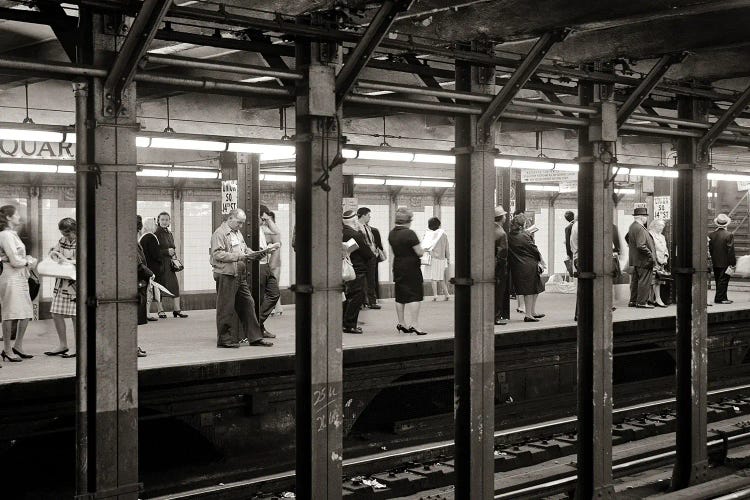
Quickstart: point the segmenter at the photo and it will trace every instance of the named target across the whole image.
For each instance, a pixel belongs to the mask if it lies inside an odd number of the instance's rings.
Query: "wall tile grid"
[[[213,211],[211,202],[183,202],[184,222],[184,234],[182,254],[185,268],[183,272],[183,287],[184,291],[211,290],[215,287],[210,262],[210,242],[212,234],[212,225]]]

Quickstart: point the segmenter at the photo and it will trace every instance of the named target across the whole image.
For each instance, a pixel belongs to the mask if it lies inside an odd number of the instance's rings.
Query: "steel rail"
[[[304,78],[301,73],[290,71],[275,70],[271,68],[260,66],[236,63],[226,63],[194,58],[178,56],[166,56],[155,54],[146,54],[143,58],[144,61],[156,64],[194,69],[203,69],[203,70],[272,77],[287,80],[301,80]]]

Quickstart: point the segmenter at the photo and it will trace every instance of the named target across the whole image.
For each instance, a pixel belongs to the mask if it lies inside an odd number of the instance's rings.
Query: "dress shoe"
[[[137,357],[146,357],[147,355],[146,351],[139,347],[137,347]]]
[[[646,303],[642,304],[636,304],[636,308],[650,309],[654,309],[654,306]]]
[[[64,358],[68,359],[69,358],[74,358],[78,355],[75,353],[64,353],[66,354],[62,354],[61,357]]]
[[[33,355],[26,354],[18,350],[14,347],[12,348],[12,352],[19,356],[23,359],[30,359],[34,357]]]
[[[539,319],[526,316],[525,318],[524,316],[524,322],[539,322]]]
[[[533,317],[538,319],[541,318],[545,317],[545,314],[536,314],[534,315],[533,316]]]
[[[667,308],[667,305],[662,303],[654,303],[655,306],[661,308]]]
[[[408,333],[409,331],[409,329],[404,326],[400,324],[397,324],[396,327],[397,331],[404,333]]]
[[[370,307],[368,308],[372,309],[376,309],[374,310],[381,309],[383,307],[378,304],[372,304],[368,306]]]
[[[158,321],[158,318],[150,316],[147,316],[147,321]]]
[[[356,327],[344,327],[343,330],[344,333],[357,334],[362,334],[363,332],[362,328]]]
[[[273,346],[273,343],[268,341],[264,339],[260,339],[250,343],[250,346],[254,346],[269,347]]]
[[[421,336],[422,335],[427,335],[427,332],[418,330],[414,327],[410,327],[408,330],[409,333],[414,333]]]
[[[0,358],[1,356],[3,360],[10,362],[20,362],[23,360],[19,357],[13,357],[9,355],[3,350],[0,354]]]
[[[186,318],[189,316],[181,311],[173,311],[173,316],[176,318]]]
[[[614,306],[612,306],[611,311],[615,311],[617,308]]]
[[[240,343],[226,343],[224,344],[218,344],[217,347],[220,348],[238,348],[240,347]]]
[[[44,352],[45,355],[50,356],[55,356],[67,354],[66,353],[70,350],[66,348],[65,349],[58,351],[48,351]]]
[[[496,319],[494,323],[496,325],[507,325],[508,321],[507,319],[503,318],[498,318],[500,319]]]
[[[628,303],[628,307],[636,307],[636,303],[630,302]]]
[[[166,313],[162,311],[158,313],[158,317],[162,319],[166,319],[167,317]]]
[[[276,335],[270,332],[264,328],[263,331],[263,335],[262,333],[263,338],[276,338]]]
[[[725,300],[721,301],[715,301],[716,304],[731,304],[734,302],[731,300]],[[15,348],[14,351],[15,353]]]

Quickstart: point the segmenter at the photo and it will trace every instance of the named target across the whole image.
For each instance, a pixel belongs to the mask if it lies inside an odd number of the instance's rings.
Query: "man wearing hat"
[[[495,325],[506,325],[509,319],[509,302],[506,298],[507,287],[508,283],[508,237],[503,227],[506,220],[507,214],[502,205],[498,205],[494,210],[495,232]]]
[[[346,299],[343,305],[343,333],[362,334],[362,329],[357,326],[359,312],[364,302],[368,268],[368,263],[376,257],[367,243],[363,234],[359,229],[356,211],[348,210],[343,213],[343,226],[342,241],[346,243],[352,241],[357,244],[351,246],[354,250],[350,252],[350,259],[355,272],[356,278],[345,283],[345,295]]]
[[[653,280],[653,271],[655,260],[655,245],[652,237],[646,228],[648,221],[648,210],[644,207],[636,207],[633,214],[635,220],[631,225],[625,238],[629,248],[629,264],[633,270],[631,275],[629,307],[634,307],[651,309],[655,307],[648,303]]]
[[[709,234],[709,251],[711,258],[716,284],[716,289],[714,302],[718,304],[730,304],[733,302],[727,298],[727,290],[730,276],[726,274],[727,268],[736,266],[736,262],[733,235],[726,229],[731,222],[730,217],[722,213],[714,219],[717,229]]]

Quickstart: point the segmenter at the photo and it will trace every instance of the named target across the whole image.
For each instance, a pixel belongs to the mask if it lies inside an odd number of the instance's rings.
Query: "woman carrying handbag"
[[[161,259],[159,269],[154,271],[156,272],[155,281],[165,287],[174,297],[173,317],[178,318],[186,318],[189,316],[181,311],[180,302],[180,291],[176,273],[182,271],[183,267],[181,262],[177,256],[173,235],[169,228],[171,221],[170,215],[165,212],[161,212],[157,218],[158,227],[154,233],[158,240]],[[158,317],[166,318],[166,314],[161,312]]]

